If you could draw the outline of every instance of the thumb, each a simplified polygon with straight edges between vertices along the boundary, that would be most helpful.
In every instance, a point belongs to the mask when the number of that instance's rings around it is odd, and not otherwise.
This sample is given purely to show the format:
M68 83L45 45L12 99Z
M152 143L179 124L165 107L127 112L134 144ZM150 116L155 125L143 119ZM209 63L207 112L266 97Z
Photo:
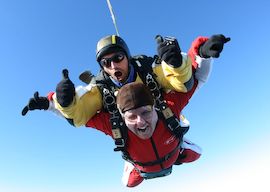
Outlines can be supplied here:
M94 75L90 72L92 71L86 71L82 72L79 76L79 79L83 82L87 84L89 84L91 81Z
M25 116L29 110L28 106L25 106L22 111L21 113L23 117L24 116Z
M63 79L69 79L69 77L68 73L69 73L67 69L63 69L62 71Z
M37 101L39 98L39 92L37 90L34 94L34 99Z
M155 39L157 43L158 44L162 43L164 41L161 35L156 35Z
M226 43L230 41L231 39L232 38L228 37L226 39L225 37L224 43Z

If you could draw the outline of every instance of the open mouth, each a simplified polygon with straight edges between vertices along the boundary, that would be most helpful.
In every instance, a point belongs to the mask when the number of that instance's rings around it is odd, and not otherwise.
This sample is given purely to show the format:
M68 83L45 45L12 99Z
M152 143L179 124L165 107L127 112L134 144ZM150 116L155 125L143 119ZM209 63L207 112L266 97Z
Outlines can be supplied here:
M118 71L117 70L114 74L116 78L117 77L118 78L122 76L122 72Z
M140 132L144 132L143 133L147 130L145 126L144 128L138 128L139 133Z

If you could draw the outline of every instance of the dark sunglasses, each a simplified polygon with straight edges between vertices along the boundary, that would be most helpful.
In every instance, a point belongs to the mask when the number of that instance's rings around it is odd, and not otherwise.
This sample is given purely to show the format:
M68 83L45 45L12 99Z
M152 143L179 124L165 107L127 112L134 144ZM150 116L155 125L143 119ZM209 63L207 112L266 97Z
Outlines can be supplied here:
M125 55L124 53L120 52L118 53L117 53L111 57L109 58L102 58L99 63L100 63L101 66L109 68L107 67L111 67L111 62L118 63L122 61L124 59Z

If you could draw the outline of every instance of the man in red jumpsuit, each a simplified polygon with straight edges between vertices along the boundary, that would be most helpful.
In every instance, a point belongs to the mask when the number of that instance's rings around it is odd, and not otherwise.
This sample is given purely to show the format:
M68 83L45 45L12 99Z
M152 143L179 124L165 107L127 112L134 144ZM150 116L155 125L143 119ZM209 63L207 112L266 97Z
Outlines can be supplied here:
M172 166L190 162L197 160L201 154L201 148L185 139L178 138L166 127L166 123L158 117L158 114L154 107L154 101L150 91L144 84L136 82L124 85L119 91L117 95L117 104L128 130L127 143L127 149L126 149L128 156L126 164L125 162L124 172L122 180L125 185L129 187L134 187L141 183L144 179L148 179L158 177L169 175L172 170ZM197 83L196 81L192 89L192 90L186 93L172 92L164 94L163 96L172 112L178 117L178 115L188 102L197 87ZM110 116L109 113L101 112L97 114L87 122L86 126L95 128L103 132L108 135L112 136L112 129L109 120Z

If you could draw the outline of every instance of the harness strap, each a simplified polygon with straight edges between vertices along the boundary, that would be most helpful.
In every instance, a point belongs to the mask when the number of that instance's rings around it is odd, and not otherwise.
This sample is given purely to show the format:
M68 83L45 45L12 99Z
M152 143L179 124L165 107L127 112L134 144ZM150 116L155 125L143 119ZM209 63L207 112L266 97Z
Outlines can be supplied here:
M110 117L110 121L112 128L112 135L115 142L115 143L116 149L115 147L114 151L123 151L125 150L126 136L127 133L125 125L119 111L116 106L116 102L115 97L109 89L104 87L103 90L104 101L107 107L107 109L111 116Z
M179 121L171 110L167 105L166 101L163 98L159 88L158 89L158 84L153 76L150 72L146 72L148 73L143 77L144 76L141 77L145 82L154 97L155 101L155 106L158 112L160 112L165 121L167 126L171 132L182 140L183 135L188 131L189 127L181 127L180 123ZM138 65L138 68L143 68L142 65ZM137 63L140 61L136 62ZM144 70L139 70L142 71Z
M141 176L145 179L151 179L161 177L167 176L171 174L172 170L172 166L166 169L164 169L158 172L143 172L137 169Z

